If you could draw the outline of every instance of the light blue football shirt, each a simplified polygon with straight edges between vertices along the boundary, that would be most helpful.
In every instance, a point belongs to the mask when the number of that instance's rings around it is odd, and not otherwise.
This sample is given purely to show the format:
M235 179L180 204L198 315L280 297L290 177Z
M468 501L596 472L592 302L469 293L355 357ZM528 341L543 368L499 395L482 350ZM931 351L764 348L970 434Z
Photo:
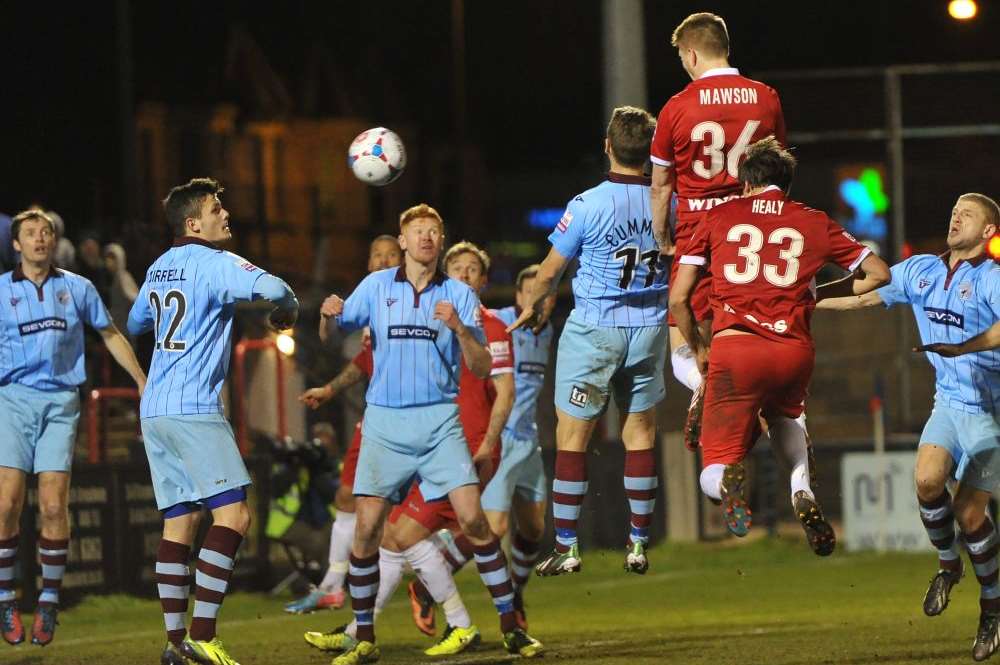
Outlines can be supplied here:
M537 406L540 392L542 388L549 359L549 352L554 334L552 325L548 324L537 336L529 327L522 327L513 331L515 375L515 403L503 431L518 439L525 440L534 440L537 436ZM517 319L517 312L514 306L492 311L507 325L511 325Z
M222 413L220 394L229 366L232 325L236 302L253 299L254 284L265 272L242 258L200 239L185 237L180 239L151 265L129 315L128 329L134 336L153 329L155 342L146 388L142 397L140 412L142 418L150 417Z
M941 256L917 255L903 261L891 268L892 278L890 284L877 290L885 305L912 304L922 344L939 343L958 344L986 330L1000 318L1000 267L985 255L970 262L961 261L950 271L947 254ZM933 353L925 354L937 373L935 402L968 413L996 413L1000 408L1000 352L993 350L950 358Z
M41 390L62 390L74 388L86 381L83 323L99 330L112 325L106 308L92 282L82 276L52 267L42 286L37 286L23 275L19 266L0 277L0 384L16 383Z
M435 306L440 301L450 301L463 323L481 343L485 341L477 295L469 286L438 272L424 290L418 293L406 277L405 265L375 272L368 275L345 301L343 313L337 319L338 325L347 332L369 326L374 360L374 371L366 395L366 403L384 407L399 408L453 402L458 392L461 352L457 338L443 322L433 318Z
M579 195L570 201L562 218L548 238L560 255L568 259L579 258L579 266L572 283L575 300L575 315L586 323L606 327L639 327L663 325L666 316L668 272L660 256L659 247L652 235L652 216L649 199L650 178L622 175L610 171L605 182Z

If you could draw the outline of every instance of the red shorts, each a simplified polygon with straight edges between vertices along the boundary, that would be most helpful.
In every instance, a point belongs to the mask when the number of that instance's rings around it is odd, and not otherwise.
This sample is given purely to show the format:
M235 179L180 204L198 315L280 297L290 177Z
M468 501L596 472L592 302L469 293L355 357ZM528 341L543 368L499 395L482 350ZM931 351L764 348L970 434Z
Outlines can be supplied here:
M355 479L362 438L362 423L360 420L356 425L352 441L345 455L342 465L340 480L341 485L353 486Z
M814 365L814 350L809 347L772 341L754 334L716 337L712 340L709 370L706 386L701 437L702 465L738 463L745 458L759 435L758 414L766 416L783 415L792 419L801 415Z
M669 284L675 283L676 274L680 264L680 259L697 226L705 215L704 211L695 213L679 214L678 227L684 230L679 231L675 240L675 253L671 264ZM711 276L706 265L705 270L695 286L691 296L691 305L696 321L705 321L713 319L710 299L711 287ZM668 314L668 326L675 326L676 322L671 314Z
M418 484L414 483L405 499L401 504L394 507L389 516L389 522L394 525L402 515L406 515L433 533L443 528L450 528L457 527L457 517L448 499L444 498L428 503L421 494ZM495 473L500 461L501 453L501 446L499 441L494 450L492 470L490 474L480 482L480 491ZM469 450L474 455L476 450Z

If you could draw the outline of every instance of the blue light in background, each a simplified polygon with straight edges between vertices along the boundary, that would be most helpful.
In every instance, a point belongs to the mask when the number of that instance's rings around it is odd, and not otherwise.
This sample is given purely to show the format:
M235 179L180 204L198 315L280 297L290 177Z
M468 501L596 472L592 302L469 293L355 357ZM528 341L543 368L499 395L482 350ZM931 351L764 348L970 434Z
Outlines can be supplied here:
M564 208L534 208L528 210L526 215L528 224L532 228L549 231L554 228L561 218L564 212Z

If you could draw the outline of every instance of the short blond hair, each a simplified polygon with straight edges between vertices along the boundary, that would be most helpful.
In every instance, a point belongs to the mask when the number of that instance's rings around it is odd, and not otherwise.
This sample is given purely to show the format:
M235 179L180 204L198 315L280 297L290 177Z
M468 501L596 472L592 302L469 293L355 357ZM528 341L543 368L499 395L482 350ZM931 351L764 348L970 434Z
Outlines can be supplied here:
M729 55L730 48L728 31L725 21L718 15L707 12L700 12L690 15L679 24L672 34L671 45L675 47L683 46L697 50L708 56L724 57Z
M482 265L484 274L488 273L490 266L490 258L486 251L471 242L463 240L450 247L445 254L443 262L446 269L451 261L461 254L470 253L477 257Z
M1000 228L1000 207L995 200L983 194L974 192L964 194L959 197L959 200L966 199L974 202L981 207L985 214L988 223Z
M444 225L443 220L439 213L432 207L425 203L420 203L409 208L401 213L399 221L399 225L400 231L403 231L408 224L416 219L425 218L435 219L439 225L441 233L444 234Z

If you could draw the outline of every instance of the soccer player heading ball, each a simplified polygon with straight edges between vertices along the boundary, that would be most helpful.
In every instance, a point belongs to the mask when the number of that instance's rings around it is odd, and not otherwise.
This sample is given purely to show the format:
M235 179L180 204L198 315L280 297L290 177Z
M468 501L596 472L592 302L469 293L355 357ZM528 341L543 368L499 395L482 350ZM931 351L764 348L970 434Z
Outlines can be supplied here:
M834 550L834 533L822 515L809 483L807 434L799 421L813 368L815 355L809 322L815 303L810 286L817 272L827 263L835 263L852 272L860 269L864 275L849 280L853 294L865 294L889 281L889 267L824 214L786 197L797 161L772 136L751 145L737 172L744 196L719 205L705 216L680 257L676 280L670 287L670 310L692 351L699 371L706 379L705 406L701 437L703 471L700 480L703 492L711 499L722 502L727 527L737 536L747 535L751 517L744 494L744 461L759 433L759 413L767 420L774 450L791 469L791 501L814 552L825 556ZM711 274L713 333L711 364L705 339L699 334L691 303L697 280L705 269Z

